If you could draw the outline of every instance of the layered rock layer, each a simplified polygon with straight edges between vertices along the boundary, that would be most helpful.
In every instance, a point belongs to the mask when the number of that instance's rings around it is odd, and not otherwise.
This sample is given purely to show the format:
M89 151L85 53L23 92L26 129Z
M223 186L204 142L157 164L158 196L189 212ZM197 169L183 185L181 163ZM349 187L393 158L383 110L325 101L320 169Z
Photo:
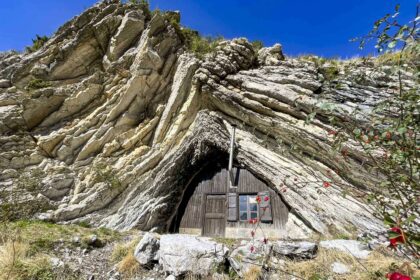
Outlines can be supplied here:
M333 150L333 136L327 132L336 129L327 119L334 115L339 122L354 122L363 126L369 119L373 106L393 91L396 80L385 72L373 72L370 65L362 62L342 63L333 83L327 79L324 71L314 61L283 57L280 44L256 52L246 38L220 42L215 52L200 60L188 52L176 27L161 13L149 14L135 5L109 1L94 6L64 25L40 50L30 54L3 53L0 57L0 185L3 205L21 201L43 202L46 207L35 212L43 212L39 217L62 221L86 220L95 225L119 229L168 230L188 182L196 172L215 156L227 153L232 125L237 125L236 161L265 181L280 194L290 208L289 220L284 230L284 237L303 238L315 233L328 233L381 230L380 222L373 217L371 208L360 199L361 191L369 190L380 177L368 172L369 161L355 143L345 142L346 158ZM321 182L329 181L332 175L339 184L324 189ZM359 83L350 78L361 73L367 77ZM334 104L334 111L325 109L325 104ZM321 112L313 116L314 107ZM363 109L353 114L355 107Z

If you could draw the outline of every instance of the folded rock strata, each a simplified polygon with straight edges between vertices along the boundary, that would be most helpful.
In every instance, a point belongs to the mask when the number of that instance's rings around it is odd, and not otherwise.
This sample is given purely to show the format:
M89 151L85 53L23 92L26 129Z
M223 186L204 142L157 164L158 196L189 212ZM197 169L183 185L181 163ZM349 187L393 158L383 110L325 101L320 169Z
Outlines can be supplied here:
M242 38L221 42L214 53L200 60L188 52L179 33L163 14L155 13L151 16L134 4L122 4L116 0L99 3L62 26L41 49L33 53L1 53L0 58L0 173L1 204L10 203L9 195L17 191L21 199L27 201L48 201L51 210L39 216L57 221L86 220L95 225L119 229L134 228L166 232L169 228L188 181L212 156L222 153L227 154L232 125L237 125L237 146L235 160L263 180L280 195L290 208L289 220L284 229L284 237L303 238L315 233L327 233L381 230L380 222L372 216L372 209L359 198L360 190L368 190L379 179L365 168L370 162L352 141L344 143L349 155L344 159L333 152L333 140L328 131L338 128L327 121L332 114L340 121L353 122L362 126L368 122L374 105L392 92L397 80L385 72L376 72L358 84L348 77L362 73L372 73L371 65L361 62L344 65L336 80L340 87L332 87L315 62L296 58L284 58L279 45L256 52L248 41ZM322 181L328 179L328 173L344 184L322 189ZM321 110L310 124L305 121L315 106ZM335 104L335 111L322 113L321 103ZM44 81L44 86L38 89L27 86L37 80ZM356 106L362 108L357 114L350 114Z

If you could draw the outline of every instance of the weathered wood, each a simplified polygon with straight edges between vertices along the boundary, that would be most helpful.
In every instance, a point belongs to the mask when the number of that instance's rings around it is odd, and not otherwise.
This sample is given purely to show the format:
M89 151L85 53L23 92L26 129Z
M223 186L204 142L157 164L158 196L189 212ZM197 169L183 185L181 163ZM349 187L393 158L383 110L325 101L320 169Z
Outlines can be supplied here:
M203 236L224 236L226 224L226 195L222 194L223 195L207 195L206 198L205 210L203 232Z
M270 198L271 214L269 219L263 219L262 228L269 230L283 230L287 221L288 213L288 209L278 194L267 186L267 184L259 179L246 169L238 168L233 168L233 173L235 177L234 185L238 187L230 190L228 178L229 174L227 168L222 166L222 164L217 164L208 166L198 173L187 188L188 192L185 197L178 210L177 219L180 219L179 228L173 229L176 231L183 229L202 229L202 234L208 236L224 236L226 227L232 228L245 228L249 229L254 226L245 221L239 221L239 203L238 199L240 194L256 194L264 192L269 194Z

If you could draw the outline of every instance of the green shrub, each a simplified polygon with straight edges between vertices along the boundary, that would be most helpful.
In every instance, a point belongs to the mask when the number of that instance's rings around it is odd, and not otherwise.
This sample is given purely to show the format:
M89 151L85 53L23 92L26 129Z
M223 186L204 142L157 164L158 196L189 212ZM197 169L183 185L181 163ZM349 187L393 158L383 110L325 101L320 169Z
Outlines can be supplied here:
M339 68L334 64L328 64L319 68L320 73L324 76L325 80L329 81L333 81L334 80L338 77L339 73Z
M34 90L49 87L51 86L51 84L50 82L39 79L34 79L30 81L26 87L27 90Z
M26 47L26 51L30 53L38 50L50 39L46 36L41 36L37 34L35 39L32 39L33 44L32 46L28 46Z
M264 46L263 42L259 40L254 40L256 41L252 41L251 43L255 53L257 54L259 50L263 48Z
M93 184L104 182L112 189L120 189L122 186L121 182L118 177L116 171L110 167L109 167L102 163L97 163L93 168L94 173Z
M182 36L184 43L188 50L195 54L198 58L202 59L205 54L211 53L215 51L219 43L225 39L221 36L215 36L217 37L209 36L203 37L196 31L189 28L182 28Z

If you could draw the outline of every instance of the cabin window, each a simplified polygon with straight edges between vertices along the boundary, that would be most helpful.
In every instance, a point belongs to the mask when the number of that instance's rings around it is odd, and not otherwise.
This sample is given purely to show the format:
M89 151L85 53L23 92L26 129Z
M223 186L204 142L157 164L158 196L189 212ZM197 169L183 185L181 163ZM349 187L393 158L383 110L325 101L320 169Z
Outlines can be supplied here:
M239 195L239 211L240 221L248 221L252 219L258 219L258 204L256 199L257 195L258 194L252 194L250 195Z

